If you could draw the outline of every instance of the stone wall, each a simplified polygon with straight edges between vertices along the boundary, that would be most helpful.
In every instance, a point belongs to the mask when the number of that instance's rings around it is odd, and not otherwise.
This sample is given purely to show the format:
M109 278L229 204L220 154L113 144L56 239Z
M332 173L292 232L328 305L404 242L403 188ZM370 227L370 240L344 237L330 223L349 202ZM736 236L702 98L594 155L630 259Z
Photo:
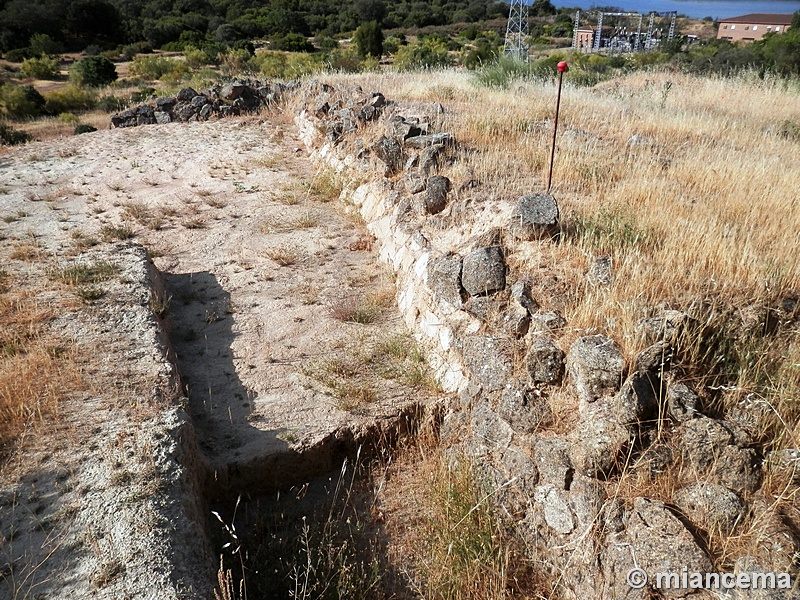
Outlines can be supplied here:
M455 455L472 455L500 505L511 515L538 569L549 572L560 595L569 598L648 598L657 593L649 586L633 589L625 578L634 568L655 572L704 572L718 570L707 544L708 536L740 534L745 521L756 516L765 524L760 565L750 556L733 556L726 569L793 571L792 555L798 546L797 536L769 506L769 497L760 491L767 463L785 470L791 461L766 461L743 419L730 415L715 419L703 413L697 394L672 374L672 361L684 334L696 335L699 324L689 314L661 310L639 324L641 350L633 361L627 361L614 340L602 334L567 336L564 315L543 309L545 288L510 269L505 258L515 251L551 245L559 229L559 207L553 196L533 193L514 199L467 204L458 200L479 183L472 180L454 182L439 174L442 167L457 161L457 132L437 131L445 108L438 104L399 105L380 93L311 84L295 120L310 152L346 178L374 180L345 190L341 199L356 208L377 240L381 260L391 266L397 278L398 304L409 328L425 348L439 383L452 397L441 427L442 440ZM644 489L663 471L675 470L680 486L649 498L621 492L616 483L623 469ZM602 282L611 276L608 260L599 259L587 275ZM664 597L692 596L697 590L662 590ZM785 591L762 597L790 597ZM777 534L780 544L768 546Z

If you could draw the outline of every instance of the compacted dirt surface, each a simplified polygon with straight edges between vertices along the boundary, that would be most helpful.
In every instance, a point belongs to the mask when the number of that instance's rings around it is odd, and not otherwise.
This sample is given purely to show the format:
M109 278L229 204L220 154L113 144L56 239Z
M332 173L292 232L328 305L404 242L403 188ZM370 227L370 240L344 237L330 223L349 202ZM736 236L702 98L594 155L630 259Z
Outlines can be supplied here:
M423 360L395 311L393 280L376 262L370 236L337 202L339 183L305 158L290 122L279 114L208 122L109 130L3 151L0 158L0 253L14 293L27 291L36 304L53 309L45 328L75 352L76 380L50 416L31 418L25 434L4 452L0 483L0 598L140 598L207 597L213 586L214 554L204 535L211 501L297 484L333 468L355 447L395 431L418 410L431 388Z

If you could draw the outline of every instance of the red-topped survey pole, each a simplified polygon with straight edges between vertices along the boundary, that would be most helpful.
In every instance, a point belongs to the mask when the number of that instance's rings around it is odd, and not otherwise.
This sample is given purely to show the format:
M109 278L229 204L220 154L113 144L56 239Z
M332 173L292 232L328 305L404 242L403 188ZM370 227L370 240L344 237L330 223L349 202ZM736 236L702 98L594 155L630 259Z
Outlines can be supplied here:
M557 97L553 135L551 149L550 162L547 186L547 192L549 195L551 188L552 176L554 159L556 139L558 123L560 103L562 85L563 73L568 71L568 64L564 61L562 61L557 64L558 74L559 72Z

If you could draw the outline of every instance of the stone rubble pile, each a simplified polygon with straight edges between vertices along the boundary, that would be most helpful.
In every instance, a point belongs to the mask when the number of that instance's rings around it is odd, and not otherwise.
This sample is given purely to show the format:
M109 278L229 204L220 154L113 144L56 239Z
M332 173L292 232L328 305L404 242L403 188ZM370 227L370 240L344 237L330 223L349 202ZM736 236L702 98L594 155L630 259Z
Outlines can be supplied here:
M396 105L381 94L324 87L310 88L296 121L310 150L336 170L382 171L384 178L347 192L378 242L381 258L391 265L398 279L398 303L407 323L425 346L442 387L457 394L441 425L441 441L474 459L496 499L518 523L535 567L551 574L561 598L661 598L650 584L638 590L629 585L625 575L637 566L652 574L659 572L710 572L715 568L704 541L710 536L738 534L750 516L761 514L765 527L757 541L763 548L758 560L748 555L736 556L730 565L757 571L796 571L792 558L800 546L798 535L768 508L771 499L761 488L769 469L800 468L798 457L765 457L740 416L715 414L683 379L676 364L682 341L703 335L703 315L658 309L638 324L640 350L633 360L626 359L616 341L600 332L575 336L553 304L546 287L517 273L506 260L523 245L550 245L560 229L559 205L551 195L534 193L484 206L459 200L481 184L471 179L457 185L439 172L457 160L458 141L453 133L436 131L444 109L435 103L421 108ZM657 498L621 496L613 484L624 472L644 489L663 473L674 473L675 486ZM609 285L614 274L611 260L602 256L586 276L591 285ZM694 589L670 590L664 597L696 597Z
M117 113L110 118L113 127L128 127L176 122L191 122L246 114L278 102L286 91L296 88L299 84L295 83L285 84L277 82L262 82L250 80L235 80L223 85L216 86L202 93L196 91L190 87L181 89L176 96L165 96L156 98L150 103L146 103Z

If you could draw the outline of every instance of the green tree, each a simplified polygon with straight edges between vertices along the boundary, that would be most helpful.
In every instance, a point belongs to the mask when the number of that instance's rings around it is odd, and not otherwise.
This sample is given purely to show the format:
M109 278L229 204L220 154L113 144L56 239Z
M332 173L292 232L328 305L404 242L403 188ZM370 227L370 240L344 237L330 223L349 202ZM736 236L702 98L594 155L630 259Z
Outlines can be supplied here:
M372 56L379 59L383 53L383 45L384 37L380 24L376 21L370 21L359 26L356 31L353 39L356 45L357 51L360 57Z
M21 65L20 70L21 74L25 77L36 79L52 79L56 78L59 72L59 68L58 61L43 54L40 58L36 58L26 59Z
M439 37L430 36L419 42L399 48L395 56L394 66L401 71L405 71L418 69L435 68L448 66L453 63L448 54L446 45Z
M530 8L530 14L533 16L547 16L556 14L557 10L550 0L534 0Z
M115 66L109 59L101 56L94 56L79 60L73 64L69 71L69 78L71 82L80 87L98 87L110 84L118 78Z
M36 56L60 54L63 50L63 45L59 42L54 40L52 37L45 33L38 33L31 36L29 44L30 49Z

